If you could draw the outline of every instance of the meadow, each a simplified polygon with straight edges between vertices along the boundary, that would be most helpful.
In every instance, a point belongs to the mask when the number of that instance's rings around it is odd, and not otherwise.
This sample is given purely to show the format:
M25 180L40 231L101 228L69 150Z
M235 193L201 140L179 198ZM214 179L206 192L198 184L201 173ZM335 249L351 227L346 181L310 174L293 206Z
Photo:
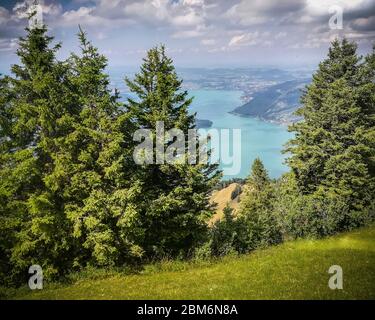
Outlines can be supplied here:
M10 299L375 299L375 225L342 234L333 237L317 240L301 240L286 242L280 245L239 256L228 256L219 260L190 262L169 261L148 265L136 274L107 270L97 270L78 274L68 283L46 283L43 290L31 291L26 287L12 291ZM331 290L328 285L330 275L327 270L333 265L340 265L343 270L343 290Z

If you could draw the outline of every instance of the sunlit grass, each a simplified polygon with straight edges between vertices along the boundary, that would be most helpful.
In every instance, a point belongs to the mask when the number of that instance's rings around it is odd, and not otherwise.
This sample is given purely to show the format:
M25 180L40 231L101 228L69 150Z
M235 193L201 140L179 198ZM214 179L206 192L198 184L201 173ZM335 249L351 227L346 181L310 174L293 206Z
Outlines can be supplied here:
M302 240L285 243L279 246L257 251L251 254L237 257L227 257L219 261L195 263L179 262L170 262L146 267L142 274L105 273L95 279L82 277L72 284L47 284L43 290L31 292L24 288L16 293L16 298L23 299L375 299L375 226L326 239L320 240ZM328 270L331 265L339 265L343 268L344 280L344 290L331 290L328 286L329 277Z

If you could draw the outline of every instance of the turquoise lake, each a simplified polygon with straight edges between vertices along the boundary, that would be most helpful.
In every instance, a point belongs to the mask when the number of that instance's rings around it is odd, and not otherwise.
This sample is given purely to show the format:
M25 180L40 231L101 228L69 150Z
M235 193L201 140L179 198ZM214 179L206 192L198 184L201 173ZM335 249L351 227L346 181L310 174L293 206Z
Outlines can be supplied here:
M241 129L241 168L239 174L222 177L225 179L238 178L244 178L248 176L252 162L256 157L260 157L269 173L272 178L278 178L284 173L288 171L288 167L284 164L285 156L281 153L283 146L293 135L287 131L287 126L267 122L253 118L241 117L228 113L244 103L241 100L242 91L216 90L208 89L192 90L188 90L190 96L194 96L194 101L190 108L190 112L197 112L197 119L202 119L209 120L213 122L212 128L223 129ZM113 87L119 88L123 95L123 99L130 97L137 98L124 87L124 74L131 77L133 72L121 70L112 70L111 77ZM229 149L231 154L233 149L230 144Z
M213 123L212 128L223 129L241 129L241 169L238 175L224 176L224 179L237 178L243 178L248 176L252 162L257 156L261 159L272 178L276 178L288 171L288 167L284 164L285 156L281 153L283 146L293 135L287 131L287 126L267 122L252 118L241 117L228 113L242 104L241 97L241 91L209 90L189 90L190 95L194 97L194 101L189 111L197 113L197 118L211 120ZM231 153L232 148L229 146ZM231 136L230 141L233 141Z

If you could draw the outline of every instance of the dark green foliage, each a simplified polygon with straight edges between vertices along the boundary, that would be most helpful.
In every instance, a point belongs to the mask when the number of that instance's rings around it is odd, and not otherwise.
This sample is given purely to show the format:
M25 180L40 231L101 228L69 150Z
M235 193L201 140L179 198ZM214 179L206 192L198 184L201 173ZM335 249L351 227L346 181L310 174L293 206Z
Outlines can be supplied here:
M233 200L240 196L240 195L242 191L242 189L240 185L236 185L235 189L232 191L231 196L231 200Z
M245 253L253 250L257 248L261 248L281 242L282 238L281 229L279 226L274 210L275 200L275 188L268 175L260 159L257 158L252 165L252 171L243 188L244 190L241 195L240 208L234 217L233 210L227 205L223 210L224 215L223 219L216 221L211 228L208 241L201 247L197 250L196 255L198 257L210 255L215 257L233 253Z
M181 82L177 77L171 60L165 56L163 47L150 50L141 71L133 82L127 81L131 90L139 95L141 103L130 101L126 107L119 102L118 92L112 93L105 70L108 61L87 39L83 31L78 32L82 53L73 55L65 62L56 61L55 54L60 45L50 48L52 38L47 35L46 27L27 29L27 37L20 40L19 56L22 64L12 67L14 77L0 78L0 113L0 178L1 260L0 271L5 282L18 282L26 280L28 266L35 264L41 265L46 278L62 275L72 270L88 266L119 266L143 258L168 255L187 254L197 242L201 240L207 230L207 218L213 213L208 201L210 189L219 181L216 166L182 163L142 166L136 165L133 158L134 147L133 134L137 128L155 128L156 121L164 121L166 130L175 127L185 131L194 127L195 117L187 112L192 99L187 99L187 92L180 90Z
M270 180L268 176L268 174L262 162L259 158L256 158L252 164L251 173L247 180L247 186L256 191L260 191L270 184Z
M162 256L186 255L193 245L199 241L207 228L206 219L213 213L208 201L210 189L217 183L219 175L215 171L217 167L213 165L199 164L194 165L183 162L176 162L172 164L145 164L133 173L142 181L140 205L142 225L145 231L144 235L143 246L149 255ZM188 113L188 108L193 99L187 97L187 92L181 90L182 81L178 78L171 60L165 54L165 48L161 46L149 50L139 73L135 75L134 81L127 78L126 82L131 91L139 97L137 101L129 99L128 106L138 127L152 130L154 138L154 146L156 141L155 134L156 122L163 121L165 131L174 128L182 129L187 140L188 129L195 128L195 116ZM162 142L165 149L171 142ZM154 154L158 153L155 147ZM187 152L187 144L184 148Z
M339 193L352 194L353 206L362 201L368 201L368 184L370 177L367 160L370 149L365 137L369 126L367 111L367 107L362 104L359 90L364 82L360 73L361 67L359 63L360 59L356 53L356 45L345 40L341 42L337 40L333 42L328 54L328 58L321 63L318 70L314 75L312 83L308 87L302 98L302 107L297 111L298 115L303 117L302 121L291 126L290 130L296 133L296 137L290 141L287 151L291 153L288 163L295 174L299 189L305 194L313 192L322 186L332 189Z
M224 215L223 219L217 221L212 227L210 234L210 251L213 256L223 256L228 254L237 253L243 253L247 252L247 231L243 219L238 219L233 216L233 210L227 205L223 210Z
M109 79L105 71L107 64L107 59L88 41L84 32L80 30L79 36L81 51L80 55L73 54L69 61L71 68L70 79L77 99L80 112L77 118L70 119L73 130L60 140L60 149L57 155L56 160L60 166L59 175L53 180L63 182L61 186L64 197L66 216L73 226L73 236L79 244L74 261L75 267L90 264L102 266L117 265L128 261L133 257L141 257L143 252L142 248L138 244L142 234L139 222L139 215L135 201L140 191L139 182L131 179L131 173L134 168L131 150L132 133L134 128L129 115L118 101L119 97L118 92L112 93L109 87Z
M278 244L281 240L281 235L274 212L275 194L274 184L270 180L261 160L257 158L252 165L252 170L244 189L241 199L238 215L243 221L247 229L247 245L249 250L273 244Z
M64 275L71 270L93 266L121 266L141 258L147 259L156 256L187 254L197 242L201 240L207 230L206 220L213 212L208 200L210 190L217 183L219 174L215 172L216 166L201 164L191 165L184 162L144 166L136 165L133 158L134 147L133 134L137 128L155 128L156 121L164 121L165 129L180 128L187 134L187 129L194 128L195 117L187 112L192 99L187 99L187 92L180 90L181 82L177 77L171 59L165 56L164 47L151 49L136 79L128 82L129 88L139 96L140 102L129 101L128 107L119 102L119 94L109 89L109 79L105 72L107 60L87 39L83 31L79 32L81 54L74 54L65 62L56 61L55 55L60 46L50 47L53 38L46 35L47 30L45 26L28 29L26 38L20 40L20 47L17 52L21 63L12 67L13 77L0 78L0 230L1 275L4 283L19 283L25 280L30 264L40 264L46 278Z
M57 149L56 141L66 134L67 128L63 123L65 118L75 115L74 102L67 77L68 70L65 64L56 61L55 54L60 45L50 48L51 38L46 35L46 27L27 29L27 37L20 40L17 53L22 64L12 66L13 77L4 78L5 90L1 90L1 139L0 170L1 226L9 229L4 260L11 270L8 279L20 274L26 276L27 268L33 264L41 264L47 276L55 275L68 266L71 249L71 238L70 225L65 216L62 195L55 189L51 179L56 169L53 155Z
M290 173L283 176L278 182L276 186L275 213L280 226L282 227L282 231L284 238L319 237L332 235L339 232L352 229L369 223L374 219L373 211L370 207L360 211L350 209L348 197L321 188L317 191L311 194L299 194L294 175Z
M222 180L219 182L217 184L214 188L214 190L220 190L229 186L230 184L235 183L236 183L242 186L243 185L246 183L246 179L238 178L231 178L233 179L226 180Z
M362 80L361 85L358 89L358 93L359 103L361 105L365 115L366 115L365 120L365 141L368 146L366 161L368 166L371 177L375 177L375 43L373 48L373 52L365 57L365 62L361 65L360 74Z
M295 192L285 196L291 198L289 208L285 208L284 216L289 233L299 236L310 235L321 236L352 228L362 224L371 216L371 208L374 202L374 116L374 86L373 55L369 55L363 62L356 52L357 46L345 39L341 41L335 40L332 44L327 59L322 62L302 98L302 106L296 113L303 117L302 121L291 126L290 130L295 132L295 138L290 141L286 151L291 153L288 163L293 173L290 180L295 179ZM281 196L279 203L286 202Z

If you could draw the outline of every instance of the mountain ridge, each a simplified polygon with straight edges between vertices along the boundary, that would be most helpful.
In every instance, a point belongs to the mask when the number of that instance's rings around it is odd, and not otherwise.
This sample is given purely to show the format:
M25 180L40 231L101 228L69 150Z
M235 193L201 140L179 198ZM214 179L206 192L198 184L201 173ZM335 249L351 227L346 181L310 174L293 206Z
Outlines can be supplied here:
M294 79L273 85L255 93L250 101L236 108L229 113L245 117L255 117L266 121L289 124L297 121L300 119L294 113L300 105L300 98L303 90L310 81L310 79Z

